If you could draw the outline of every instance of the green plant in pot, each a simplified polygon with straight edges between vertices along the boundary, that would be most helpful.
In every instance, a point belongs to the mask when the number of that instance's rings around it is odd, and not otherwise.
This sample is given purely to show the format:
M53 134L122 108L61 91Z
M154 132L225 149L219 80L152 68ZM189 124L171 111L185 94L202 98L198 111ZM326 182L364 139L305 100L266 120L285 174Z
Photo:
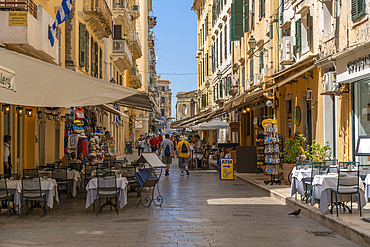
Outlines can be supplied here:
M297 159L301 153L301 149L306 140L306 138L301 134L296 134L296 135L286 139L285 144L285 146L283 150L283 155L284 163L282 164L284 179L284 180L288 185L288 176L295 166Z
M332 151L330 147L328 141L323 147L319 146L321 145L314 140L311 146L310 144L305 152L305 153L309 160L310 160L313 162L322 162L326 160L331 159L332 155Z

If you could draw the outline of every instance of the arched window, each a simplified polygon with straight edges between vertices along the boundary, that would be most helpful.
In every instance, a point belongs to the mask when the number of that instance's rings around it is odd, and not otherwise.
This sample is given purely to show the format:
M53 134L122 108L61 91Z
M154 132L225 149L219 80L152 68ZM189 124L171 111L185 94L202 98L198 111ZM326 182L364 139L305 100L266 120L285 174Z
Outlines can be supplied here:
M182 113L183 115L187 114L187 106L188 105L184 104L182 106Z

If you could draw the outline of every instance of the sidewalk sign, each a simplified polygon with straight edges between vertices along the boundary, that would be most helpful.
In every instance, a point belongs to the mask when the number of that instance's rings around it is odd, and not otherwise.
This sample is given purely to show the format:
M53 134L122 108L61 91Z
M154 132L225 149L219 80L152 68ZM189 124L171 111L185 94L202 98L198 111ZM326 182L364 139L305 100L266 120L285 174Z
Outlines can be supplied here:
M221 158L220 161L220 179L223 180L233 180L234 178L234 159L230 158Z

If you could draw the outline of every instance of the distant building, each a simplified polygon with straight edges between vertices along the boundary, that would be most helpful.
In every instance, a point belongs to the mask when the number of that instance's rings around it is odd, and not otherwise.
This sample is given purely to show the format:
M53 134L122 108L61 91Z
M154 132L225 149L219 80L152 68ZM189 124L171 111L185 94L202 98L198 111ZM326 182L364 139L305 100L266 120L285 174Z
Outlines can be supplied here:
M169 130L170 128L169 124L171 123L171 99L172 95L171 90L169 86L171 82L168 80L164 79L159 76L157 76L157 80L159 92L159 98L158 103L159 101L159 107L160 119L165 131Z
M177 99L176 108L176 121L192 116L193 116L198 113L199 108L198 103L198 99L197 90L192 90L194 91L184 92L180 92L176 95Z

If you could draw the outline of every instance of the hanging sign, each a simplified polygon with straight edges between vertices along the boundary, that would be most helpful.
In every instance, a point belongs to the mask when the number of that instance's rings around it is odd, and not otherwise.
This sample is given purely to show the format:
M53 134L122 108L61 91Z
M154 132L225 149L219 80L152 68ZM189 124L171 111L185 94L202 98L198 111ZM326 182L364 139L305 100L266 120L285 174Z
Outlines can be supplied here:
M11 70L0 65L0 87L3 88L11 90L15 92L16 91L15 80L15 72Z
M220 179L223 180L233 180L234 178L234 160L231 158L221 158L220 161Z
M238 132L239 130L239 122L232 122L230 123L229 124L230 128L232 132Z
M262 125L264 129L265 131L267 127L273 125L277 125L277 121L274 119L266 119L262 121Z
M27 12L15 11L17 12L9 12L9 26L27 26Z
M296 106L294 112L294 124L298 126L300 125L301 121L301 110L299 106Z

